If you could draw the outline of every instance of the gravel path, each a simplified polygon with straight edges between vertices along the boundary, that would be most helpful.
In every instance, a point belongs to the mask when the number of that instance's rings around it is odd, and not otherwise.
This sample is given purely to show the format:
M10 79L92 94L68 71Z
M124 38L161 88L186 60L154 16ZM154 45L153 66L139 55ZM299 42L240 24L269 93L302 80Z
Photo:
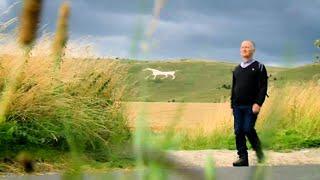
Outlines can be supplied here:
M241 180L254 179L253 177L257 175L258 170L257 170L255 153L253 151L249 151L249 155L250 167L234 168L230 168L233 162L236 158L236 150L202 150L188 151L182 150L184 151L168 151L169 155L169 158L179 162L179 167L174 171L168 172L169 179L179 180L180 179L204 179L204 168L207 157L210 156L214 158L216 169L216 178L225 180L230 179L236 179ZM315 148L313 149L308 149L286 152L265 151L267 158L267 168L263 169L260 179L262 178L267 180L276 179L287 179L298 180L302 179L319 180L320 175L318 170L320 166L320 148ZM113 172L85 174L83 179L139 179L135 170L131 171L117 170ZM47 179L56 180L65 179L58 173L53 174L49 174L21 176L13 174L0 177L8 180L23 179Z
M212 157L217 167L225 167L232 166L232 162L237 159L237 155L235 150L202 150L188 151L185 150L181 151L169 151L169 154L179 162L185 167L204 167L207 157L210 156ZM316 165L314 164L320 165L320 148L315 148L313 149L307 149L287 152L283 152L265 151L267 158L266 165L278 166L283 165ZM249 163L251 166L257 164L257 160L254 151L249 151Z

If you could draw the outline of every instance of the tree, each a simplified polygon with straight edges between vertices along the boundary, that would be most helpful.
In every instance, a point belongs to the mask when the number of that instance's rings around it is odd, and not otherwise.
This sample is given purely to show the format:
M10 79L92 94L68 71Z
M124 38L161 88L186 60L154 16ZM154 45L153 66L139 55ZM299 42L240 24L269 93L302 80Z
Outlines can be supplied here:
M320 39L316 39L318 40L315 40L314 45L318 48L320 48Z
M320 39L318 39L314 41L314 46L318 48L320 51ZM319 53L315 56L314 63L320 63L320 57Z

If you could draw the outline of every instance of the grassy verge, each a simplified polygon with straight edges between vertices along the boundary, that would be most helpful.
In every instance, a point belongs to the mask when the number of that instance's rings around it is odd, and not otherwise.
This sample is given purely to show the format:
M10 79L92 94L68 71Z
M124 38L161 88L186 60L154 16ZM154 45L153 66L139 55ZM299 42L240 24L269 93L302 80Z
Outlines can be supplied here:
M59 77L53 77L51 71L51 62L39 57L30 59L29 63L19 81L17 89L13 96L12 101L9 105L6 121L1 124L0 129L0 162L16 162L20 160L16 159L21 152L27 152L31 154L32 158L35 162L47 163L53 164L58 163L64 168L63 164L71 162L70 155L72 152L70 148L73 144L78 154L78 158L87 163L92 164L100 163L108 166L106 167L120 167L129 166L133 161L130 155L130 145L131 133L127 125L127 119L123 114L121 108L121 100L123 88L122 79L125 68L115 61L92 61L79 60L75 61L71 60L62 64L62 68ZM3 78L0 82L0 87L4 87L6 82L5 78L7 73L19 58L11 57L3 57L1 63L2 68L1 73Z

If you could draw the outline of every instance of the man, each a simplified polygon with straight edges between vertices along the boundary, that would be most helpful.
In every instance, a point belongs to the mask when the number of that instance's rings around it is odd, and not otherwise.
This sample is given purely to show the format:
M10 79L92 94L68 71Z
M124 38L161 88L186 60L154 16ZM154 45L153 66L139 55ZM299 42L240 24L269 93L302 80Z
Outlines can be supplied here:
M261 143L254 127L259 112L267 94L267 86L268 80L267 72L265 66L261 63L253 59L253 57L255 50L255 42L248 40L246 40L241 43L240 52L243 62L236 67L233 72L232 88L231 97L231 107L233 111L234 121L234 128L236 143L237 152L239 159L233 163L233 166L249 166L248 155L246 143L246 136L249 141L253 149L256 153L259 163L264 160L264 155L261 147Z

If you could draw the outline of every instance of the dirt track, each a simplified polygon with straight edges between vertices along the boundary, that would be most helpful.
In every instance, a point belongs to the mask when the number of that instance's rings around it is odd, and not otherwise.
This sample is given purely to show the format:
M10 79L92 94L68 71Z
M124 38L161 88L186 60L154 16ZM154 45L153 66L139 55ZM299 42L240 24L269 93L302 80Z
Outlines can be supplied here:
M184 166L187 167L202 167L205 165L206 159L209 155L212 157L217 167L225 167L232 166L232 162L237 159L236 150L204 150L188 151L182 150L184 151L171 151L168 153L172 156ZM307 149L295 151L287 152L282 152L266 151L267 158L266 165L278 166L281 165L301 165L320 164L320 148L316 148L314 149ZM250 165L256 165L257 163L254 151L249 151L249 161Z

